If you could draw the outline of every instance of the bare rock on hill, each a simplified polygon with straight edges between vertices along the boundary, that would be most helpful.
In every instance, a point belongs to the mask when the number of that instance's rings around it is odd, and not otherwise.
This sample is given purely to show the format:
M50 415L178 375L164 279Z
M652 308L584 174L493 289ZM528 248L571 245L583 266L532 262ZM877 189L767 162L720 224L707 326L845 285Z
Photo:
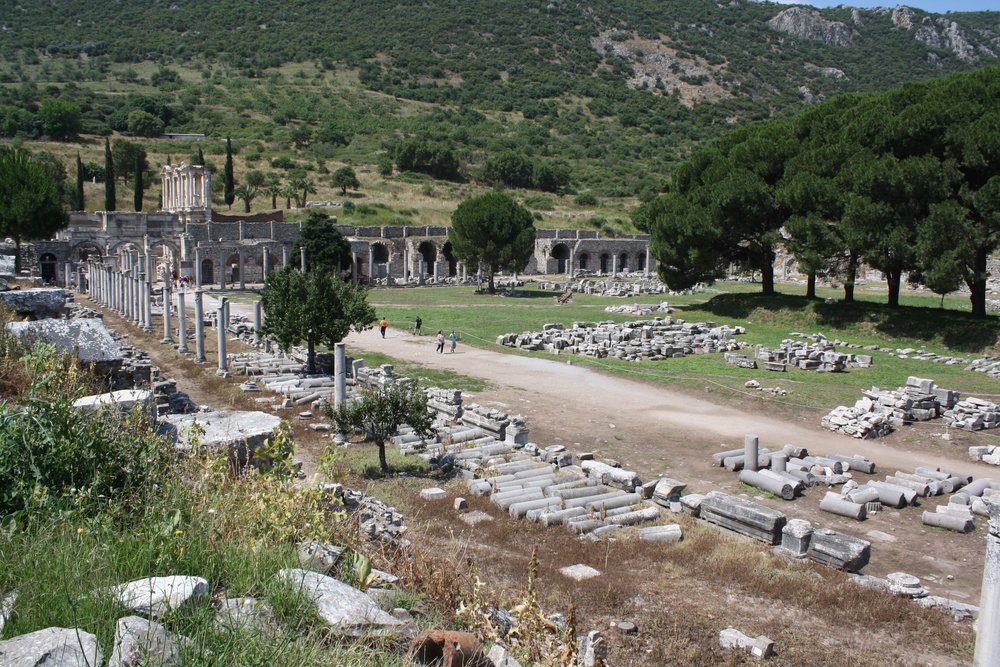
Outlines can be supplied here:
M797 37L821 42L830 46L839 47L850 47L853 43L853 35L851 30L846 24L826 19L817 11L798 7L792 7L780 12L767 22L772 29L790 34Z

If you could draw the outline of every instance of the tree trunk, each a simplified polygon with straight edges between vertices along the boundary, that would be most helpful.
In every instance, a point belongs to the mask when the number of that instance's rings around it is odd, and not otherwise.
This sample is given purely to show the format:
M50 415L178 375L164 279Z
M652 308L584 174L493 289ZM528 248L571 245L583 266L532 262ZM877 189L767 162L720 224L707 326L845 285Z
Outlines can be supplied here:
M886 271L886 277L888 289L888 306L892 308L898 308L900 304L899 301L900 296L901 270L895 269L896 270Z
M816 273L813 271L808 274L807 281L807 290L806 295L807 299L816 299Z
M315 344L312 338L307 338L307 344L308 348L307 365L308 372L311 374L316 372L316 368L315 361L316 357Z
M760 269L762 273L762 294L769 295L775 294L773 265L774 257L774 253L770 246L764 246L762 254Z
M388 476L390 473L390 469L386 459L385 448L385 442L377 439L376 444L378 448L379 458L379 463L384 476Z
M494 272L490 271L488 281L488 294L495 294Z
M22 265L21 252L21 240L19 236L14 236L15 246L15 257L14 278L17 279L20 277L20 273Z
M251 209L251 200L247 199L245 201L244 199L245 207L245 211L246 213L250 213Z
M858 255L852 251L849 256L844 285L845 296L844 303L853 303L855 300L854 296L856 277L858 265Z
M974 317L986 317L986 300L988 271L987 266L988 252L984 249L978 249L975 255L972 276L968 283L970 290L970 297L972 313Z
M276 203L276 195L272 195L272 209L276 209L277 208Z

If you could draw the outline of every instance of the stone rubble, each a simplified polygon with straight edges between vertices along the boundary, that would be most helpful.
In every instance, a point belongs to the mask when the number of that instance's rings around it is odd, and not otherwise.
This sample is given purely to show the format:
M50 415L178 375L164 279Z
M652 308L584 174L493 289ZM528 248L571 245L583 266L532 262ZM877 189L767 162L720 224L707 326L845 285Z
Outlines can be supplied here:
M814 370L820 372L840 372L852 368L868 368L872 366L872 355L838 353L831 342L818 342L810 344L785 338L777 349L769 349L761 345L755 346L755 358L765 364L768 370L785 370L777 366L785 364L805 370Z
M622 323L607 322L574 322L568 330L558 323L544 325L543 331L501 334L495 341L499 345L531 351L544 350L554 354L564 352L600 358L617 358L632 361L647 359L652 361L703 353L728 352L739 350L742 345L731 337L745 333L744 327L716 326L714 322L690 323L668 316Z
M648 316L656 314L669 314L673 312L673 309L669 307L668 303L664 301L658 304L642 304L610 305L605 307L604 312L626 314L641 316Z
M821 423L824 427L859 439L881 437L904 425L919 421L927 421L944 416L946 423L971 430L998 426L1000 422L1000 408L991 403L977 399L959 400L958 391L937 388L933 380L909 376L906 385L895 390L882 390L877 387L862 391L862 396L853 407L839 406L822 418Z

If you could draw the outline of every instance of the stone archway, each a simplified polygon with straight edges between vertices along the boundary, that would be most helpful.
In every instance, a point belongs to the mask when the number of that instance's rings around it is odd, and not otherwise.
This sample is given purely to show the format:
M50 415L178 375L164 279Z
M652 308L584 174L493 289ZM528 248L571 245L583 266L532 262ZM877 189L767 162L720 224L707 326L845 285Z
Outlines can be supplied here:
M424 275L428 275L432 274L434 265L437 259L437 249L433 242L429 241L423 241L417 246L417 251L421 257L423 264L422 271Z
M56 276L56 272L58 261L55 255L51 253L44 253L39 258L40 275L43 282L48 283L54 280Z
M589 266L588 266L590 258L588 253L584 252L579 255L578 260L579 269L584 270L588 270Z
M568 261L571 255L568 247L563 243L557 243L552 248L550 252L550 258L556 260L555 265L555 273L561 274L567 272Z
M629 270L629 257L627 253L621 253L619 256L618 266L617 268L618 272L623 273L627 273Z
M605 274L610 272L611 268L611 258L608 253L604 253L600 255L600 273Z
M458 275L457 260L453 254L453 247L450 241L447 241L442 248L442 254L447 263L447 273L448 277L454 277Z
M72 249L71 256L79 263L84 263L90 261L100 261L104 254L101 248L94 242L87 241L79 244Z

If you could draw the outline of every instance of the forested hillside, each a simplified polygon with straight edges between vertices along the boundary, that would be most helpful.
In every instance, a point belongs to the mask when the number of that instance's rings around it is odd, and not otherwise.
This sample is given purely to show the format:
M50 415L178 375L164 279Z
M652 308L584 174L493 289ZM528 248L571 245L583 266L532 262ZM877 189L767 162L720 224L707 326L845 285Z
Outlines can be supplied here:
M479 178L488 157L507 150L556 161L555 169L571 172L570 183L605 196L652 195L676 161L735 123L791 114L820 99L843 92L886 89L904 82L997 63L1000 50L1000 12L932 15L916 10L804 9L766 2L697 0L555 1L412 0L356 2L345 0L113 2L1 0L0 13L0 137L53 135L40 106L51 97L80 107L80 132L103 135L111 131L140 134L126 122L136 108L157 117L166 131L203 132L214 137L232 136L239 149L256 141L251 154L293 148L319 159L378 160L379 155L391 157L399 140L420 134L455 154L459 174Z

